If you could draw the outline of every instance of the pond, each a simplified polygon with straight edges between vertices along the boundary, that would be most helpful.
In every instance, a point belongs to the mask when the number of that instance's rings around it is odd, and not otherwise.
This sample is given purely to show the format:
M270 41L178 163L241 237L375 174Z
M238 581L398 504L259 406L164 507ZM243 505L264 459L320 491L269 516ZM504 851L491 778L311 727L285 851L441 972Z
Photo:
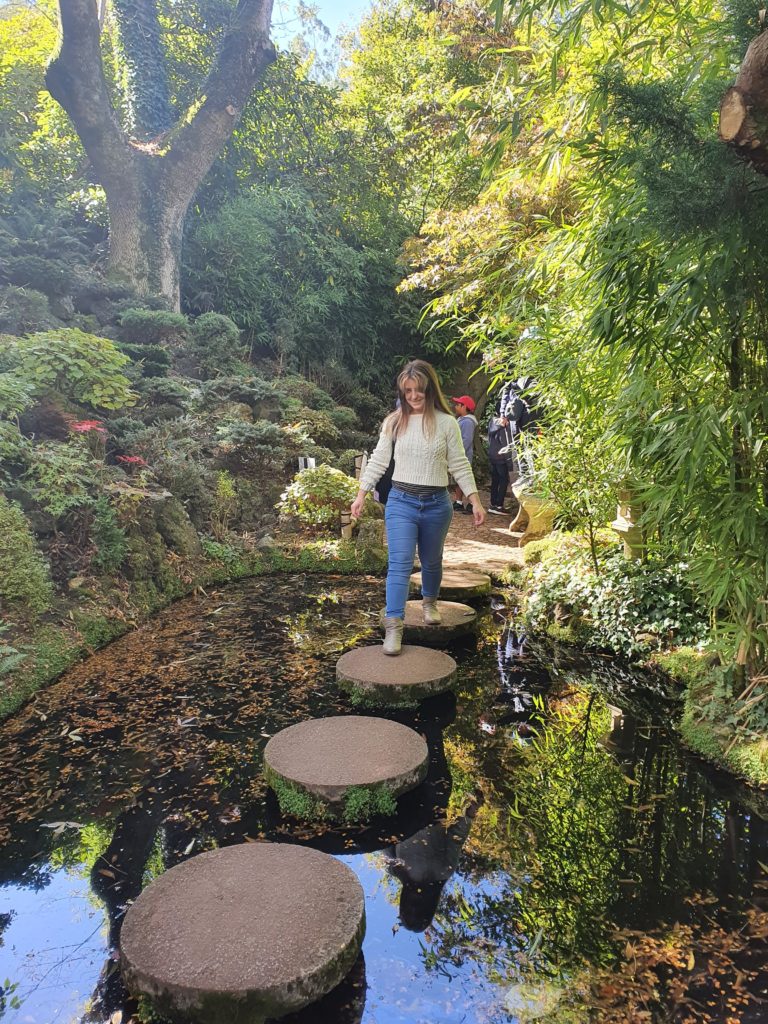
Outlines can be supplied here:
M614 1007L636 985L640 1001L655 967L666 977L687 976L674 1020L767 1020L765 960L768 839L764 802L683 753L665 727L671 709L656 701L657 717L641 710L631 674L610 685L610 704L592 668L557 668L551 676L530 653L501 597L482 611L478 642L452 651L460 664L458 692L391 715L421 731L431 748L427 783L400 800L399 814L364 828L316 829L281 817L259 774L263 746L278 729L309 717L358 712L334 686L334 664L342 650L374 638L382 587L378 580L299 576L251 580L184 600L68 673L0 727L0 986L0 1017L14 1024L124 1021L137 1011L121 987L115 952L124 907L153 877L187 857L221 845L265 840L307 843L336 855L356 871L366 894L367 931L362 956L350 978L323 1002L290 1020L348 1024L492 1024L536 1020L581 1021L583 1006L598 1006L594 1020L627 1021Z

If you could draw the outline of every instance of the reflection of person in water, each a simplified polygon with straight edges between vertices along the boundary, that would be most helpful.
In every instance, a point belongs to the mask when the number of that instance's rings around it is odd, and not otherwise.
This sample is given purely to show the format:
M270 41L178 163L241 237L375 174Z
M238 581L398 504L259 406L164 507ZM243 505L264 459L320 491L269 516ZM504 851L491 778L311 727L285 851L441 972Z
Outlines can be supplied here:
M482 802L482 795L478 792L470 795L466 801L460 817L449 825L443 822L434 822L395 846L387 856L389 872L402 882L399 910L400 919L404 927L414 932L422 932L429 926L435 914L444 885L457 869L462 849L471 829L472 822Z

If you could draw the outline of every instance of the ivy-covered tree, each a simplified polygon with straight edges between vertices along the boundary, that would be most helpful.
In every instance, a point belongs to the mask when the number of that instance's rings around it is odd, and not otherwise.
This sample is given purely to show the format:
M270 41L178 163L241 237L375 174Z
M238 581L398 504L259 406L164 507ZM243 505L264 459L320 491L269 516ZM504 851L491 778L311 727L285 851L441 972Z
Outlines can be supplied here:
M240 0L234 4L217 55L194 98L174 105L158 0L114 0L112 12L118 27L116 89L110 89L102 49L102 25L96 0L59 0L59 40L45 77L48 89L69 115L86 152L94 179L105 189L109 218L109 262L112 272L126 279L140 294L162 294L177 309L179 305L179 272L183 227L189 204L235 127L250 96L276 55L269 37L273 0Z

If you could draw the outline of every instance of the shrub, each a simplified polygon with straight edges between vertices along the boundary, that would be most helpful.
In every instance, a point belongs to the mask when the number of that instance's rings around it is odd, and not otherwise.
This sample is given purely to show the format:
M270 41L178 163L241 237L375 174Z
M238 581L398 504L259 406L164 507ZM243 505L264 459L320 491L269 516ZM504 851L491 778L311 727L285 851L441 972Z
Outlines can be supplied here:
M127 555L127 539L124 530L120 527L117 516L107 497L103 496L95 501L93 507L92 537L96 546L95 564L107 573L112 573L118 570Z
M6 332L13 335L21 335L51 326L52 318L47 297L41 292L31 289L9 287L0 289L0 332Z
M67 443L37 444L33 450L33 458L23 480L29 491L40 507L55 519L59 519L69 512L92 504L92 492L97 485L96 465L88 450L75 439Z
M298 375L289 375L279 379L276 383L277 390L287 397L299 400L302 404L310 409L321 410L330 410L336 408L336 403L330 395L316 384Z
M348 509L355 497L359 486L357 481L338 470L326 465L320 466L300 472L284 493L278 506L281 513L292 517L308 527L334 528L338 526L340 513Z
M29 463L32 453L32 446L29 440L23 435L15 424L7 421L0 420L0 478L10 479L14 475L23 470Z
M296 425L307 440L312 440L319 445L331 448L340 445L342 438L341 432L333 422L328 412L313 410L307 407L299 409L293 417Z
M211 532L218 541L224 540L229 532L229 526L237 511L238 503L237 493L234 480L228 472L224 471L218 474L215 493L211 515Z
M118 349L129 358L140 370L142 378L162 378L167 375L171 362L169 354L161 345L149 344L144 345L121 342Z
M277 425L265 420L258 420L253 423L242 420L226 421L218 427L217 434L219 461L230 470L245 473L252 473L271 463L281 463L285 460L287 453L285 433Z
M332 409L328 410L327 415L330 420L337 429L342 432L354 431L359 426L359 422L357 414L354 409L341 405L337 405Z
M211 311L198 317L192 327L187 349L199 368L200 372L204 379L230 374L235 370L246 354L237 325L228 317Z
M709 633L706 612L697 601L687 577L687 566L682 563L667 566L659 561L641 562L629 561L618 551L601 557L598 574L582 549L566 561L547 559L534 566L531 573L531 585L526 604L526 618L531 629L547 630L568 625L583 637L587 631L593 645L633 657L666 647L702 643Z
M88 404L96 408L116 409L132 404L136 397L123 371L129 359L120 352L112 341L72 328L37 333L17 340L12 356L14 363L13 368L0 376L0 415L13 416L18 410L3 403L4 383L36 397L50 388L78 403Z
M50 607L52 596L52 587L48 565L36 545L32 531L20 507L0 494L0 536L4 539L0 549L0 598L3 602L20 603L33 613L38 614Z
M186 337L189 325L187 319L183 314L164 310L154 310L143 308L131 308L124 311L120 320L121 333L124 341L140 345L151 345L168 344L178 346Z

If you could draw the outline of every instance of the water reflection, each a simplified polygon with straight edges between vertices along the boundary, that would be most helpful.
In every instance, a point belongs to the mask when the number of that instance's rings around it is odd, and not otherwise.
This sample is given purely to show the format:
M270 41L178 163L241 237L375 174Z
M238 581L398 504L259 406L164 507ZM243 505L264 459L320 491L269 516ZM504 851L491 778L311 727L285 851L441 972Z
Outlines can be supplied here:
M358 713L334 687L334 663L341 646L363 640L380 604L379 584L311 579L298 582L253 581L174 606L148 626L75 669L0 729L0 978L20 983L21 1010L4 1009L11 1024L102 1021L133 1009L120 984L113 953L127 902L161 871L207 848L246 841L305 842L334 853L355 869L366 892L368 931L357 977L321 1021L415 1024L423 1020L510 1022L530 1000L567 1000L567 979L584 967L613 963L626 946L616 929L638 932L716 919L722 927L740 927L746 907L766 908L766 802L682 754L659 721L639 710L631 675L587 663L567 667L559 654L544 671L503 607L483 615L477 648L461 650L459 692L392 715L425 735L431 756L425 785L400 799L398 814L364 828L312 829L280 817L260 778L261 751L269 736L294 721L317 715Z

